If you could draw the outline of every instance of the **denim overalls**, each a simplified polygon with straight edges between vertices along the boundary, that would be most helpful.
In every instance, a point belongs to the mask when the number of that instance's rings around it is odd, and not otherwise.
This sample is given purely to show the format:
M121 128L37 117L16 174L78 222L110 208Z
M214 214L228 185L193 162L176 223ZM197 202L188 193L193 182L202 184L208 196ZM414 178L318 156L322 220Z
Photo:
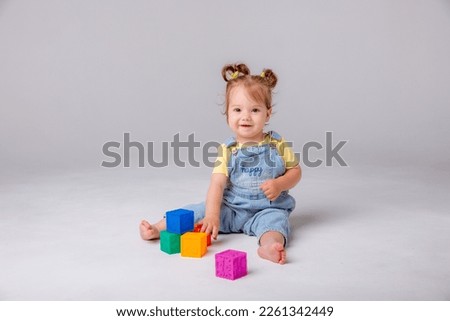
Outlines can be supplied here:
M237 141L233 138L226 142L227 148L232 149L228 165L229 182L224 192L221 208L220 227L220 233L244 233L251 236L255 236L259 239L267 231L277 231L282 234L287 242L289 234L289 225L288 218L295 206L295 199L284 190L275 201L269 201L259 187L264 181L283 175L285 171L284 161L278 152L275 144L269 144L245 146L239 149L235 147ZM205 203L184 206L184 208L194 210L196 222L205 216ZM270 138L281 141L281 136L274 132L269 132Z

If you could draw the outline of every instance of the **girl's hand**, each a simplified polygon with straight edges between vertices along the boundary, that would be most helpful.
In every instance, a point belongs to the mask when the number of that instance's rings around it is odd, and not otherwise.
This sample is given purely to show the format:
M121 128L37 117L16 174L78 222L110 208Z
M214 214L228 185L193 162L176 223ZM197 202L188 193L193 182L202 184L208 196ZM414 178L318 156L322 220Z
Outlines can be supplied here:
M211 216L206 215L204 219L199 222L202 226L201 230L199 231L209 234L213 237L214 240L216 240L218 235L220 225L220 221L218 216L214 215L209 215Z
M271 201L272 201L276 200L281 193L282 191L280 187L275 179L269 179L262 184L260 185L260 189L264 192L265 196Z

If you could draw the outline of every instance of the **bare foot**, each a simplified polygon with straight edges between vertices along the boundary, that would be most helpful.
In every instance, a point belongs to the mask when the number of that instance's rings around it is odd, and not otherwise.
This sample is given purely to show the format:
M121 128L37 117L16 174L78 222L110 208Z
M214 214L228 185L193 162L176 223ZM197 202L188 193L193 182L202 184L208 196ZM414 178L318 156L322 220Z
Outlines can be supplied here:
M282 243L274 242L276 243L272 243L265 245L261 245L258 249L258 253L261 258L277 263L282 264L286 263L286 252L284 247Z
M140 225L139 228L140 228L140 232L141 238L145 240L149 240L158 239L160 235L160 230L155 226L157 225L152 225L148 222L144 220L143 220Z

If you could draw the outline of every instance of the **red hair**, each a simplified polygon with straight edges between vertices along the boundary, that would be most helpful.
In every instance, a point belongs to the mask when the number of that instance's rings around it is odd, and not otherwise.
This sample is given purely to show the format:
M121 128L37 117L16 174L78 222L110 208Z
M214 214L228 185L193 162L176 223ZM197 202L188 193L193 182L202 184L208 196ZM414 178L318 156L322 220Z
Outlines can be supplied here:
M228 109L230 93L232 89L242 84L247 90L249 98L263 105L268 109L272 109L272 89L276 86L278 79L275 73L270 69L263 69L263 72L259 75L251 75L248 67L244 64L240 63L241 64L233 64L225 65L222 69L222 77L227 83L225 97L225 114L228 118Z

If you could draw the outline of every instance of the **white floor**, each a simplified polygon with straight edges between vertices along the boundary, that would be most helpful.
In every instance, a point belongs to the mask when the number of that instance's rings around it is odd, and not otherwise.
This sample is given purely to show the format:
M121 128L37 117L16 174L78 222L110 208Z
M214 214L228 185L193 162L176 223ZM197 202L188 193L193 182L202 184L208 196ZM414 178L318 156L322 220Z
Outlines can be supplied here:
M448 174L436 171L397 170L369 167L364 169L347 168L305 169L302 183L291 192L297 198L297 207L291 217L293 233L288 252L288 264L281 266L262 260L257 256L255 239L244 235L223 235L210 247L206 256L200 259L183 258L178 255L167 255L159 250L159 243L140 240L137 229L141 219L157 220L168 210L180 207L185 204L204 200L209 174L204 170L175 170L169 174L167 170L135 169L99 169L95 171L55 172L28 175L11 174L0 181L0 300L450 300L450 202L448 197L450 182ZM216 278L214 274L214 253L231 248L248 252L249 275L236 281Z

